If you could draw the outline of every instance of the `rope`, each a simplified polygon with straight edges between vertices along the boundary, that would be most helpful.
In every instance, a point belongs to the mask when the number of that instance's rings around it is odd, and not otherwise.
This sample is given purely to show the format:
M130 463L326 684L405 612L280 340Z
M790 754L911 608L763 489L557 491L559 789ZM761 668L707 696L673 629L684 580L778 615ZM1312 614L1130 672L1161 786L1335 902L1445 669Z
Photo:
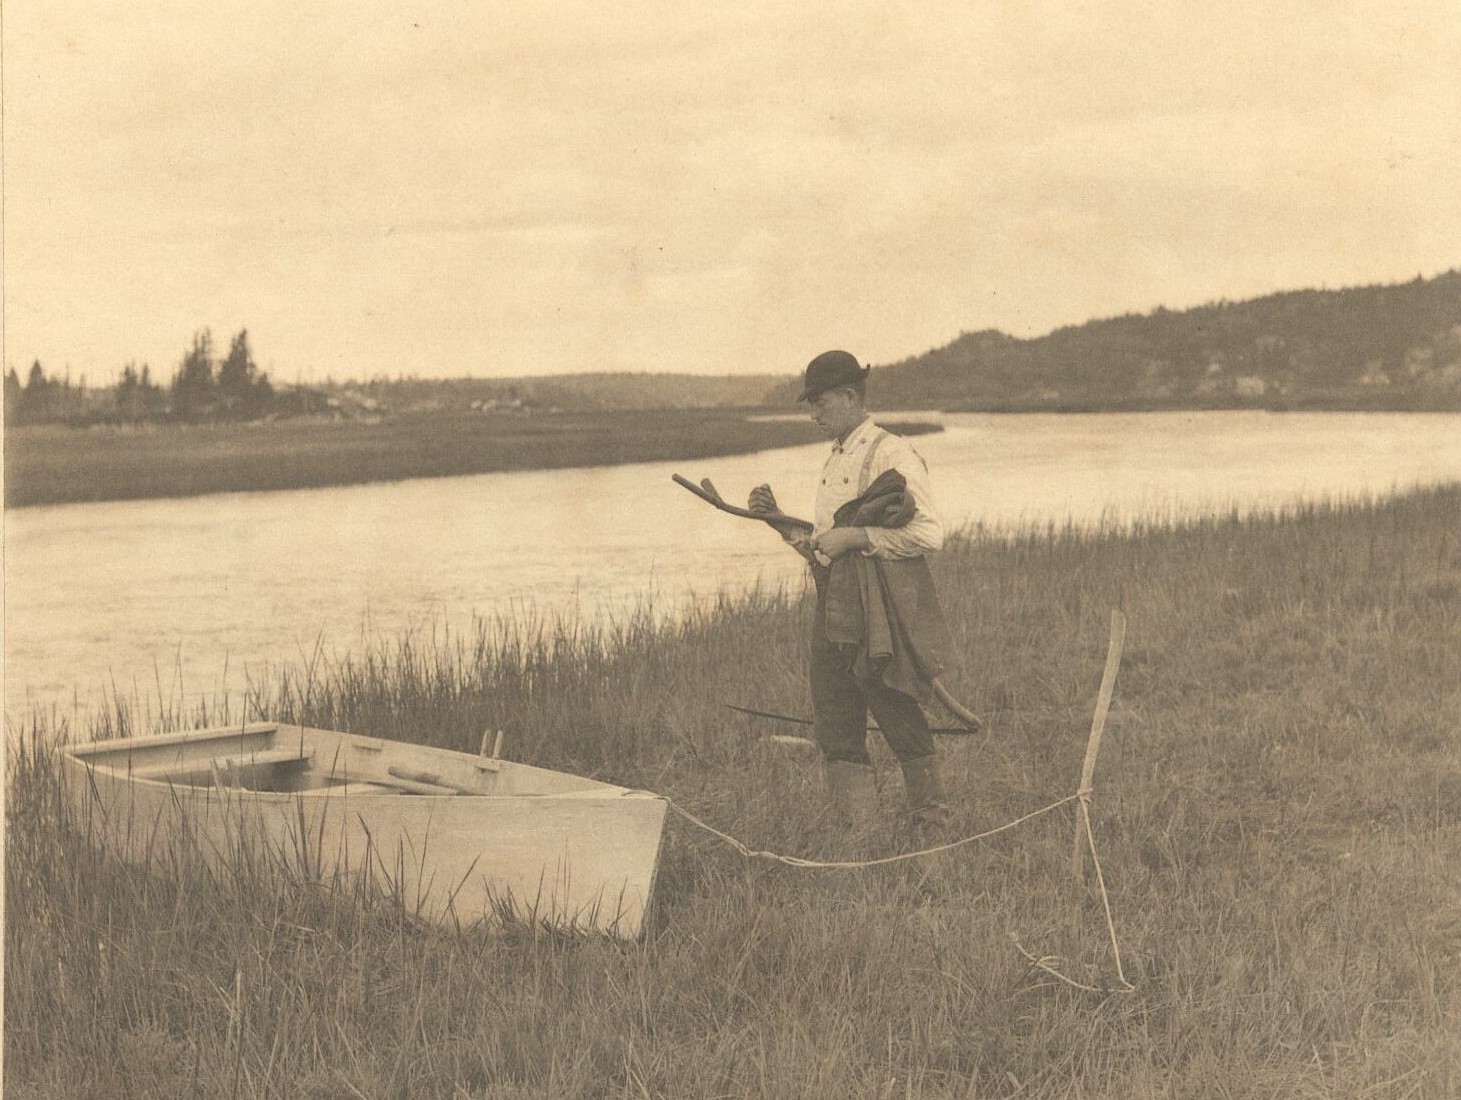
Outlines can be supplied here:
M1037 957L1025 949L1011 932L1010 938L1016 950L1039 970L1078 990L1095 993L1134 992L1136 987L1129 982L1124 973L1113 916L1089 818L1090 788L1085 788L997 827L951 842L896 855L860 861L825 861L808 859L767 850L753 849L742 841L708 824L670 799L665 799L670 809L688 822L722 841L746 858L772 861L796 868L841 870L870 868L902 862L947 851L992 837L1074 802L1078 802L1082 826L1093 861L1112 953L1120 986L1115 988L1093 986L1079 982L1060 972L1053 964L1061 961L1058 956Z
M1121 983L1123 992L1132 992L1135 988L1127 979L1124 973L1109 899L1099 858L1097 853L1089 815L1090 791L1083 791L1080 795L1080 812L1086 838L1094 866L1118 978Z
M1071 987L1086 992L1100 993L1111 992L1109 989L1090 985L1075 981L1056 969L1052 964L1062 961L1060 956L1046 956L1038 958L1024 948L1018 941L1014 933L1010 933L1010 940L1017 951L1029 961L1031 965Z
M1035 967L1074 988L1088 992L1102 993L1135 991L1135 987L1125 976L1109 900L1089 818L1090 789L1079 791L1081 825L1095 869L1096 877L1110 940L1111 950L1120 986L1115 989L1108 987L1097 987L1075 981L1056 969L1051 964L1061 961L1059 956L1046 956L1038 958L1024 948L1011 932L1010 938L1016 950Z
M766 850L754 850L741 841L712 827L672 801L667 799L671 809L693 824L720 839L748 858L769 860L804 869L860 869L902 862L949 850L994 836L1077 800L1080 795L1070 795L996 828L945 844L896 855L861 861L821 861L786 855Z

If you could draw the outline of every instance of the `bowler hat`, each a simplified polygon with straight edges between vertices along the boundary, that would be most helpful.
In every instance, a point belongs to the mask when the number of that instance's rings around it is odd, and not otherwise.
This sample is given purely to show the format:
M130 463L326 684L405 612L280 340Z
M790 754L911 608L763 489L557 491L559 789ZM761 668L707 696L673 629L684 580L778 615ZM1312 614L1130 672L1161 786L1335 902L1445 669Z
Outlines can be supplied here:
M831 350L816 356L808 365L805 372L804 389L798 400L809 401L825 391L844 385L857 385L865 380L870 368L861 366L853 355L843 350Z

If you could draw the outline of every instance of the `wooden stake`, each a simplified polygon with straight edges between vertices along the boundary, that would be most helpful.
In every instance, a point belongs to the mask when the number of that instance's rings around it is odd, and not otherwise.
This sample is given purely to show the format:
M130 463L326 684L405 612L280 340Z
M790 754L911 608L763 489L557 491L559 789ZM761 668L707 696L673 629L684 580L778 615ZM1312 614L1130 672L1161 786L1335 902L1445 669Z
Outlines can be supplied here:
M1087 819L1094 770L1118 672L1124 645L1126 622L1124 614L1119 610L1113 610L1112 615L1106 660L1093 718L1078 789L1081 819L1077 821L1072 857L1072 868L1077 881L1084 881L1086 864L1085 860L1087 843L1084 824Z
M497 730L491 754L488 757L488 739L493 731L484 729L479 750L479 757L476 763L477 770L485 772L499 772L501 767L500 755L504 738L504 731Z

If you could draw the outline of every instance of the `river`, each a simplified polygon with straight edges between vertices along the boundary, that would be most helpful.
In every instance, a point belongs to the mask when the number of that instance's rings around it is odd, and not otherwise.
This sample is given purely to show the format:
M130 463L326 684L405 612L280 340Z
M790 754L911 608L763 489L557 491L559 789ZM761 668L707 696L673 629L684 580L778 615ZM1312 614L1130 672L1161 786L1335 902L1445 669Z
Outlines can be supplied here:
M711 478L728 498L742 501L753 483L771 481L786 511L810 517L813 476L827 447L822 444L727 458L577 470L506 473L288 492L222 494L190 499L48 506L5 513L5 707L12 725L35 707L83 713L115 693L160 704L242 691L267 665L356 652L372 639L412 630L466 630L476 617L601 619L648 600L665 615L725 588L802 583L802 565L769 530L715 512L669 480L672 472ZM1461 414L1284 414L1225 412L1152 414L944 416L945 431L915 441L931 467L940 504L951 526L979 523L996 530L1066 519L1082 525L1146 517L1181 518L1214 511L1267 509L1300 500L1386 494L1418 485L1461 480Z

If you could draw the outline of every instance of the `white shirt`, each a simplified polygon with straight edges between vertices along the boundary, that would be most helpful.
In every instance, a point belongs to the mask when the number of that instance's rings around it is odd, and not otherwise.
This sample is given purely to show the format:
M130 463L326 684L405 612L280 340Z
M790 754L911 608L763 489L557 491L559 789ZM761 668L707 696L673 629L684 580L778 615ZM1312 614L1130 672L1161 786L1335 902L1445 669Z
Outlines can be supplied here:
M926 463L909 442L878 427L869 416L833 448L821 472L816 490L815 535L831 530L836 509L859 496L880 474L894 468L903 476L917 509L912 521L900 528L865 528L870 545L864 555L883 558L914 557L940 550L944 540L944 528L933 496ZM876 443L870 464L867 450Z

